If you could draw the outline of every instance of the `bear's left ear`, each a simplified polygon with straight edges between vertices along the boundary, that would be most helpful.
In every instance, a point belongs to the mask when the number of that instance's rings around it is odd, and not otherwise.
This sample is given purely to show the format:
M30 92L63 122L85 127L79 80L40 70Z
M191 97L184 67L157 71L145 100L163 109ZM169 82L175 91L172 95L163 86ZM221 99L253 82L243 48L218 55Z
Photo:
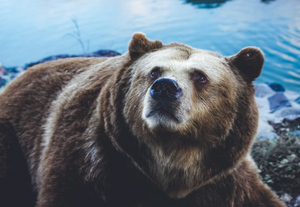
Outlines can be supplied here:
M129 53L132 60L134 60L138 58L147 52L154 49L158 49L162 47L162 42L158 41L151 41L146 38L144 34L140 33L135 33L133 36L131 41L129 45Z
M239 71L246 81L252 82L253 81L260 75L264 61L264 55L262 51L258 48L254 47L248 47L244 48L239 52L235 55L228 57L225 58L228 62L236 67Z

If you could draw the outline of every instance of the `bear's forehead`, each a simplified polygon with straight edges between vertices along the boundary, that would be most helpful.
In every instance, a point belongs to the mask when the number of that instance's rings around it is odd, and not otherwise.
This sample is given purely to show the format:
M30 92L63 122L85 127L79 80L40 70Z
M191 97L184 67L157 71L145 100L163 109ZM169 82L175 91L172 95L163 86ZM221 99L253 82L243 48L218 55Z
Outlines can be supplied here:
M209 51L191 48L187 47L185 48L181 46L177 48L175 47L165 48L151 53L146 56L140 63L142 67L142 70L145 75L149 73L153 68L158 67L162 69L163 71L168 72L180 74L182 75L191 73L193 71L198 70L204 72L209 78L214 80L219 81L233 74L225 60L222 56L216 53Z

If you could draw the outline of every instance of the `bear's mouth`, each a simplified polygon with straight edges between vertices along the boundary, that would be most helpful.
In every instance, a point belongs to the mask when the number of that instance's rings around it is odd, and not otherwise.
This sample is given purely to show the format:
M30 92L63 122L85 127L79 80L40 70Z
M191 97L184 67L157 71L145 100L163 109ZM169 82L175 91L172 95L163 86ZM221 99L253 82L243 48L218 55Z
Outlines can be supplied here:
M179 118L175 116L172 109L166 109L166 107L157 107L157 108L150 110L150 111L146 116L146 118L155 117L159 119L164 119L162 120L169 119L170 119L176 122L176 123L180 123L180 122Z

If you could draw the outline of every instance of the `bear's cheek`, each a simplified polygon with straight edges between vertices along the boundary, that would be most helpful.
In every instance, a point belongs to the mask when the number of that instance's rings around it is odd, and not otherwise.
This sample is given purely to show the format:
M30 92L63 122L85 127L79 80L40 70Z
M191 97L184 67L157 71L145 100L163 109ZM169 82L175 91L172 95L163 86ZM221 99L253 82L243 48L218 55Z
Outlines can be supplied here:
M232 128L236 113L235 100L235 96L227 91L223 91L222 94L226 94L226 98L219 93L215 93L207 91L209 93L202 93L200 98L198 97L193 100L195 104L192 105L191 112L191 119L193 123L197 130L198 140L207 141L209 145L216 143L221 139L226 137Z
M125 116L125 120L128 122L129 126L134 126L136 125L141 126L141 125L143 122L142 118L143 104L143 100L145 96L144 94L146 93L145 90L140 90L142 91L137 90L133 90L126 96L125 100L123 112Z

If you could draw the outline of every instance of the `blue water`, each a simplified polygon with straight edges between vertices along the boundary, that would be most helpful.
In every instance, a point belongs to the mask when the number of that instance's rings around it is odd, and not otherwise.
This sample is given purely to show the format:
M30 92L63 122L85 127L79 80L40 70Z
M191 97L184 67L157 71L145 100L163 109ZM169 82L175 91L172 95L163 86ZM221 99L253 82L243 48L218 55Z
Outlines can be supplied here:
M184 43L194 47L216 51L224 55L231 55L236 53L245 46L258 46L264 51L266 59L262 75L257 79L256 83L269 82L279 82L288 90L300 91L300 0L278 0L272 1L250 0L139 0L1 0L0 7L0 62L5 66L21 66L27 63L35 61L51 55L64 54L77 54L95 51L99 49L110 49L123 53L127 51L127 46L133 33L137 31L144 32L148 38L161 40L165 43L176 42Z

